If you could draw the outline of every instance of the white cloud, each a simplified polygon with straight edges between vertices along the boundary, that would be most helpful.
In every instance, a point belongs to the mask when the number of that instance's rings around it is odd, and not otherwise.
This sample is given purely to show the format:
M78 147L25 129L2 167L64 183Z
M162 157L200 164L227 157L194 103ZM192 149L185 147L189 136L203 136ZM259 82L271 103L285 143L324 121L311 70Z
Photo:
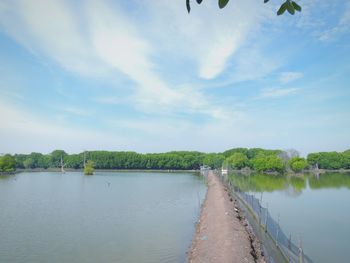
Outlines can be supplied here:
M238 50L244 45L249 35L257 33L260 29L262 22L269 20L272 13L271 6L266 6L262 7L261 3L253 0L238 0L231 5L221 10L217 7L217 3L208 1L203 2L200 6L194 4L192 9L191 14L187 14L181 1L174 2L170 5L162 1L147 1L146 6L150 6L150 12L153 19L146 27L153 28L157 33L151 32L153 36L157 39L158 47L173 51L177 51L177 55L186 57L192 60L197 64L199 77L206 79L212 79L221 75L227 68L229 59L233 57ZM161 30L162 34L158 34Z
M97 102L97 103L109 105L119 105L127 103L127 100L124 98L119 97L115 96L102 96L100 97L96 97L92 99L93 102Z
M91 113L91 112L85 109L80 108L71 106L68 106L64 107L58 109L66 113L71 114L82 117L88 117Z
M177 111L191 113L201 113L206 114L214 118L223 118L231 114L220 106L212 105L205 96L197 90L192 89L190 85L183 85L179 87L170 86L159 76L151 59L155 52L153 49L158 47L154 40L143 38L137 28L116 9L111 10L107 5L95 2L90 2L89 8L90 26L92 40L97 53L102 61L111 66L116 68L128 76L137 83L137 88L131 97L135 103L135 107L145 112L156 112L167 113Z
M281 72L279 79L282 84L286 84L299 79L303 77L305 75L301 72L283 72L282 74Z
M254 46L243 50L238 56L236 63L232 69L232 73L230 76L230 82L239 82L243 81L256 80L261 78L269 74L278 68L282 64L279 57L278 60L274 55L270 54L266 56L259 46L253 45Z
M228 145L243 144L256 139L256 137L246 131L247 123L247 118L239 126L235 120L217 120L200 124L180 119L155 118L147 119L125 119L117 118L108 122L110 129L101 131L92 131L91 128L87 129L83 127L73 127L67 123L62 121L50 119L40 118L26 109L13 106L4 101L0 101L0 109L3 117L0 123L0 148L1 152L17 153L28 153L34 151L48 153L55 149L63 149L71 153L80 152L85 149L92 150L98 149L113 150L136 150L142 152L150 152L177 150L191 150L214 151L224 150Z
M338 37L347 32L350 30L350 2L348 2L345 7L345 10L338 22L335 26L326 30L320 34L319 38L321 41L328 42L336 40Z
M2 119L0 123L0 146L1 152L29 152L34 151L49 152L55 149L65 149L71 152L77 152L82 151L81 147L84 145L92 149L97 149L104 148L108 149L115 148L128 149L128 143L132 145L132 140L131 140L115 133L111 134L105 131L103 132L88 130L82 127L74 127L65 122L51 119L40 118L26 109L22 109L9 104L6 101L0 100L0 111L2 114Z
M220 74L225 69L227 61L237 48L237 41L235 36L223 36L214 43L211 48L206 54L202 56L200 69L199 72L200 77L206 79L210 79L214 78Z
M191 87L181 88L166 83L157 72L155 63L151 60L155 53L154 48L158 49L157 41L142 34L130 18L125 16L121 10L116 5L111 5L104 1L90 1L83 5L82 13L76 14L71 3L64 1L51 0L45 1L41 0L25 1L19 0L15 2L10 1L4 2L0 10L1 15L0 22L1 27L11 36L28 49L42 59L43 57L51 59L68 71L89 76L98 76L114 68L117 75L123 73L138 85L134 88L126 87L131 93L128 97L129 103L139 110L149 112L171 112L175 111L188 112L197 112L207 114L215 118L224 114L217 114L225 111L222 107L213 105L198 91L191 89ZM223 62L216 62L217 73L222 70ZM166 32L167 28L159 25L157 32ZM180 36L177 43L182 41ZM226 40L222 44L227 45ZM182 13L184 11L181 4Z
M300 89L296 88L266 88L268 89L263 89L259 97L260 98L278 98L288 96L296 93L299 92Z
M87 36L83 34L83 28L78 21L78 17L65 1L49 0L34 0L30 1L22 0L4 2L4 7L0 9L0 25L7 33L33 53L40 57L48 57L56 62L66 70L86 75L97 74L101 69L102 65L96 58L88 40Z

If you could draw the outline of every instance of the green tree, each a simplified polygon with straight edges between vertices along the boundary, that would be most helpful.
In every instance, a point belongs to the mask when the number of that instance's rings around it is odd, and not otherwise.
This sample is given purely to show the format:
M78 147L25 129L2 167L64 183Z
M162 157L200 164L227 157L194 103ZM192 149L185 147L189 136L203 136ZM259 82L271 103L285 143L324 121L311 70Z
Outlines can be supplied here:
M295 172L299 172L303 170L307 167L307 160L306 162L305 158L297 157L292 157L288 162L288 164L293 171Z
M250 148L247 153L247 157L250 159L252 159L258 156L265 155L263 156L272 155L278 155L282 153L284 151L280 150L274 150L258 148Z
M79 154L73 154L65 156L64 161L66 169L67 168L78 169L83 167L83 155Z
M311 153L307 155L307 161L309 165L314 166L318 165L320 161L320 154L318 153Z
M350 169L350 150L346 150L348 151L344 151L342 154L343 158L342 157L343 163L343 165L342 165L344 169Z
M285 166L283 160L279 157L275 155L260 155L251 160L252 166L256 171L261 172L274 172L272 171L283 172L285 168Z
M3 155L5 156L0 157L0 172L13 172L15 171L15 167L16 163L15 158L9 154Z
M324 169L339 169L344 168L346 161L344 163L344 157L346 158L347 155L343 153L333 152L321 152L317 153L312 153L307 156L307 160L310 165L314 166L317 164L319 168Z
M42 156L38 159L37 163L37 167L39 168L43 168L46 169L50 167L50 156L48 155L40 155Z
M25 168L23 164L24 160L25 161L27 157L27 155L23 154L15 154L14 156L16 164L16 168Z
M84 171L84 175L93 175L94 171L94 163L90 160L88 160L85 165Z
M27 158L23 161L23 164L24 168L29 169L35 168L35 164L33 159L29 157Z
M238 152L237 152L225 159L226 164L230 167L234 169L241 169L248 166L248 159L246 155L242 153Z
M56 168L61 166L61 158L63 158L64 159L67 154L65 151L61 150L54 150L50 155L50 167L52 167Z
M211 168L216 169L221 168L222 165L224 160L225 160L224 156L221 154L213 153L209 153L211 154L206 154L203 160L203 164L206 165L210 166Z
M223 154L226 158L231 156L235 153L241 153L247 156L249 151L247 148L233 148L228 150L227 150L223 152Z

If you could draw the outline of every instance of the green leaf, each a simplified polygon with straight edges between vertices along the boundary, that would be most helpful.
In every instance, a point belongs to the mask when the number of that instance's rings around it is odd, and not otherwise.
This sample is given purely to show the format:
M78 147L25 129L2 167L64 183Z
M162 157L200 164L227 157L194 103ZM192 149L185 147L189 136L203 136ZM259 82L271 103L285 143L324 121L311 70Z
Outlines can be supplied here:
M295 2L293 0L292 4L295 10L299 11L300 13L302 9L300 5L299 5Z
M218 3L218 4L221 9L225 7L229 1L230 0L219 0Z
M189 14L191 9L190 6L190 0L186 0L186 7Z
M277 12L277 15L281 15L286 11L287 7L287 3L286 2L282 4Z
M291 1L289 0L286 1L287 5L287 11L292 15L296 14L295 13L295 10L293 5Z

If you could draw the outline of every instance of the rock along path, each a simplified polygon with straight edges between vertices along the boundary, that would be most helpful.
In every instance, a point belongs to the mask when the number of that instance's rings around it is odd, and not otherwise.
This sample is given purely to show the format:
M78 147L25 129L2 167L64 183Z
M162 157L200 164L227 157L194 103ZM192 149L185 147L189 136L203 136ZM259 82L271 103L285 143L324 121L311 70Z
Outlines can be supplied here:
M252 248L250 237L246 228L238 217L238 213L234 209L234 202L221 182L212 172L209 172L208 179L208 189L199 220L196 227L196 231L188 257L188 263L224 263L265 262L260 259L256 260L251 254Z

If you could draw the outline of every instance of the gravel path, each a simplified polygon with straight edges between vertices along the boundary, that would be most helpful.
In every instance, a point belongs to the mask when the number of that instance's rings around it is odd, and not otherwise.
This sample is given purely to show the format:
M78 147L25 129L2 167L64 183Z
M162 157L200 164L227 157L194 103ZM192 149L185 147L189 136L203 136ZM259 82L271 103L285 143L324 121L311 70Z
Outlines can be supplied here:
M250 262L248 263L259 262L264 262L259 253L259 258L254 258L252 254L253 249L251 236L246 228L247 224L244 220L240 219L240 213L234 210L235 202L229 195L227 190L222 184L220 180L211 171L208 176L208 188L206 198L201 211L200 219L196 227L196 232L188 257L188 263L228 263L232 262L239 263Z

